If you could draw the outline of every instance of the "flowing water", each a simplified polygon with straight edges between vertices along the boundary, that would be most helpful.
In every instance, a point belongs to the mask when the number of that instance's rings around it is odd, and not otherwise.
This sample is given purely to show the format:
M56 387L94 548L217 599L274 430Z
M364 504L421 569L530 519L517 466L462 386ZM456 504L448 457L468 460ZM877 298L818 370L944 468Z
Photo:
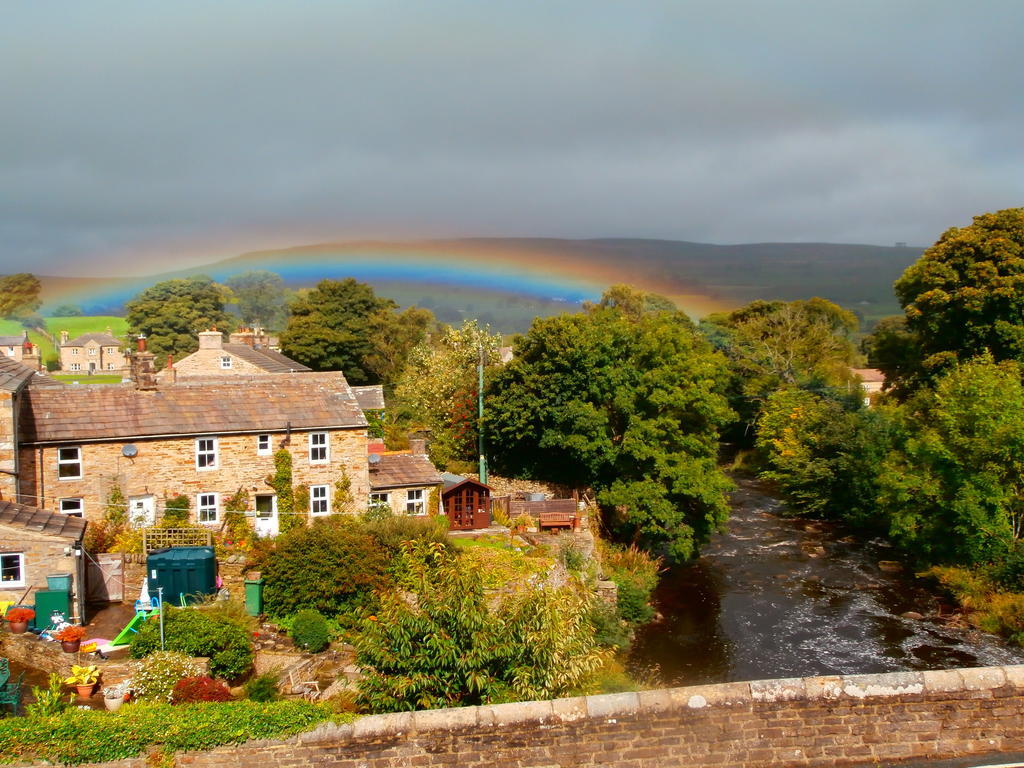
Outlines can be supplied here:
M754 479L739 478L733 500L728 532L714 536L695 563L666 572L654 598L661 618L639 631L630 658L632 668L655 669L663 685L680 685L773 678L966 667L1024 663L1024 649L1013 648L994 636L964 628L951 621L952 606L892 562L897 556L884 541L860 542L829 523L779 517L782 504Z

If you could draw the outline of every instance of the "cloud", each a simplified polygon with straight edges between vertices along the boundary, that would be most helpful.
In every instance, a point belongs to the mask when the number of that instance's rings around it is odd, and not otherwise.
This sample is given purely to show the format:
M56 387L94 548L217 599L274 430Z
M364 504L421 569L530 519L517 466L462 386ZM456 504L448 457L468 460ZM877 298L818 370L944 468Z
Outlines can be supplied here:
M5 111L0 133L0 268L73 273L126 268L145 271L141 254L170 253L188 243L215 243L220 252L362 236L533 235L576 237L643 236L724 242L799 240L926 243L980 211L1020 204L1024 187L1019 139L1024 102L1015 96L1024 56L1015 37L1024 22L1024 5L1008 0L970 7L954 2L605 3L604 2L292 3L35 3L10 8L0 38L0 99Z

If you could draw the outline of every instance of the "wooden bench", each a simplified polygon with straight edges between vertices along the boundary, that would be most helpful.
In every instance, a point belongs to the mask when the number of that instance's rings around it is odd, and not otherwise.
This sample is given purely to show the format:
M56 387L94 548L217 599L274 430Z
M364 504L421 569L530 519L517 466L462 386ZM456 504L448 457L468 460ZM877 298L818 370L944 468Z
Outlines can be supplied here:
M539 530L552 529L563 529L572 530L578 528L578 518L576 514L571 512L541 512L539 515L539 521L538 526Z

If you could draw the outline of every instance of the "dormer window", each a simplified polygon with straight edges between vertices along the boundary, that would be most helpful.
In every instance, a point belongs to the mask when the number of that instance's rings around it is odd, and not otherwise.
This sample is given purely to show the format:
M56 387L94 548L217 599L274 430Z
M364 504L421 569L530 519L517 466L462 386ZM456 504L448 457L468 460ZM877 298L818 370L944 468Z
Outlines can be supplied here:
M221 369L232 369L232 358L229 356L220 356L220 365Z

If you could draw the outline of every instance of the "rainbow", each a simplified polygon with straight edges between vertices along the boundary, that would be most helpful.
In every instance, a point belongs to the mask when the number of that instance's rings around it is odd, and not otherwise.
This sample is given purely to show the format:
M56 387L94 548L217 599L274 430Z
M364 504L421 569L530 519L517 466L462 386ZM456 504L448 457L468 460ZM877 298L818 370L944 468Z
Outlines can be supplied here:
M681 279L651 273L636 261L623 259L620 252L604 251L583 241L518 241L456 240L407 243L371 242L333 243L253 252L186 270L159 271L147 277L113 279L59 278L44 279L44 309L63 303L76 303L88 311L118 306L157 281L201 273L220 281L247 270L263 269L276 272L293 288L312 286L320 280L350 277L378 286L400 284L423 286L426 292L454 289L496 296L517 296L536 300L574 304L597 299L610 284L625 283L668 296L692 316L700 317L725 305Z

